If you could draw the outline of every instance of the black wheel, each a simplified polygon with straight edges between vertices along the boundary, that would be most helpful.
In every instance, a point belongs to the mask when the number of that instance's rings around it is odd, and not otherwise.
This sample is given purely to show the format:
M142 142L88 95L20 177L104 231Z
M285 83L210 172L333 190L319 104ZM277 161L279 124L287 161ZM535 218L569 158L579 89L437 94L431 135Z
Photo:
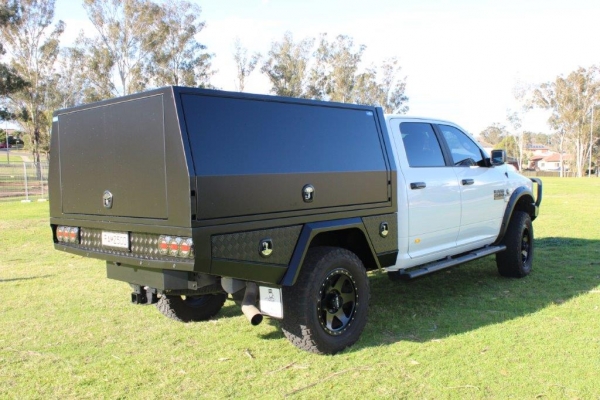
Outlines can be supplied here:
M280 322L284 334L296 347L310 352L322 354L334 354L353 344L359 339L367 320L368 305L370 296L368 279L362 262L355 254L345 249L332 247L317 247L309 251L295 286L283 288L284 319Z
M212 295L190 296L178 296L162 295L156 306L161 313L167 317L182 322L205 321L217 314L222 307L226 299L226 294L210 294Z
M496 262L499 273L503 276L520 278L526 276L531 272L532 268L534 248L534 235L531 217L526 212L520 211L515 211L510 221L507 231L502 243L506 246L506 250L496 254Z

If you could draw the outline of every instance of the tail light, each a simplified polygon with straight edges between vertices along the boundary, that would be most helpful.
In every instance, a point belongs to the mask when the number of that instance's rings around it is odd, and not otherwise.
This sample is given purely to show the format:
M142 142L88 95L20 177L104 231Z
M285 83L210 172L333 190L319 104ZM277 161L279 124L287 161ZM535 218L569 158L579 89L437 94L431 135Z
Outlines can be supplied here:
M168 255L173 257L188 258L194 258L193 247L193 241L191 238L179 237L173 237L164 235L160 235L158 242L158 250L161 255Z
M58 226L56 230L56 237L59 243L80 243L80 230L78 227Z
M172 238L170 243L169 244L169 255L175 257L179 256L180 246L182 239L179 237L174 237L176 238Z
M188 238L181 242L180 246L179 255L183 257L193 257L192 251L193 247L193 242L191 238Z
M159 238L158 245L159 254L162 255L167 255L169 252L169 247L171 239L171 237L169 236L162 236L162 234Z

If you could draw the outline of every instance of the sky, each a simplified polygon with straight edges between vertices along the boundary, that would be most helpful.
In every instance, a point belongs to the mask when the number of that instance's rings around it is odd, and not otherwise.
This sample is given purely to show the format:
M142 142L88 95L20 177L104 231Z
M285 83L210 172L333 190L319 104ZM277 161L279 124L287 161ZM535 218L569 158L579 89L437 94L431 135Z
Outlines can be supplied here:
M507 110L520 110L514 95L515 88L554 80L559 75L566 75L580 67L586 68L600 63L600 1L596 0L287 0L204 0L195 2L202 7L201 19L207 24L197 38L214 55L212 67L218 71L210 83L224 90L235 90L234 40L237 36L249 52L268 53L272 42L281 40L286 31L290 31L296 41L326 32L331 39L340 34L351 36L356 44L367 45L363 60L366 67L395 56L402 67L401 75L406 77L409 115L451 120L475 135L493 123L508 125ZM83 0L56 0L56 17L67 24L62 44L72 43L80 29L94 32L81 5ZM524 113L522 130L551 133L546 121L548 116L543 110ZM268 93L270 84L258 67L246 82L246 92Z

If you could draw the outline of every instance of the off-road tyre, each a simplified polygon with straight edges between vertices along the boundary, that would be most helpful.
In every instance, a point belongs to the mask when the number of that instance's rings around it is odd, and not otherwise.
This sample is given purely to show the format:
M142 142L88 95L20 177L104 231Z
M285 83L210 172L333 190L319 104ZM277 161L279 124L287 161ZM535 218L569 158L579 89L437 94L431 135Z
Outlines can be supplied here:
M501 276L520 278L527 276L532 269L534 250L534 232L530 215L522 211L515 211L509 223L509 225L502 243L506 246L506 250L496 254L496 261L498 270Z
M316 354L334 354L354 344L359 338L366 324L370 294L369 283L364 265L358 257L349 250L333 247L317 247L309 250L296 283L292 286L283 288L284 317L280 324L284 334L296 347Z
M190 296L184 298L181 296L176 296L162 295L156 305L157 309L165 316L171 319L182 322L191 322L204 321L209 319L218 313L222 307L227 297L227 294L208 294L210 295Z

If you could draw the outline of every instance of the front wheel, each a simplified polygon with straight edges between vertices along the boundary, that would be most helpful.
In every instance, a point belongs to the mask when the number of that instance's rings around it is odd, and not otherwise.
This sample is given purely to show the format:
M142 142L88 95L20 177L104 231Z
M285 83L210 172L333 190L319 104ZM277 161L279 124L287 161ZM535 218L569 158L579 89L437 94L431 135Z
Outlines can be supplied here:
M506 246L506 250L496 254L496 262L499 273L503 276L520 278L528 275L532 271L534 243L534 236L532 223L530 215L522 211L515 211L510 221L509 225L502 243Z
M284 318L281 322L283 333L298 348L314 353L325 354L334 354L355 343L359 338L366 324L369 299L370 295L368 279L362 262L355 254L345 249L332 247L318 247L309 250L298 279L294 286L283 288Z
M162 295L156 306L163 315L169 318L182 322L187 322L204 321L209 319L218 313L222 307L226 299L226 294L208 294L210 295L190 296L180 296Z

